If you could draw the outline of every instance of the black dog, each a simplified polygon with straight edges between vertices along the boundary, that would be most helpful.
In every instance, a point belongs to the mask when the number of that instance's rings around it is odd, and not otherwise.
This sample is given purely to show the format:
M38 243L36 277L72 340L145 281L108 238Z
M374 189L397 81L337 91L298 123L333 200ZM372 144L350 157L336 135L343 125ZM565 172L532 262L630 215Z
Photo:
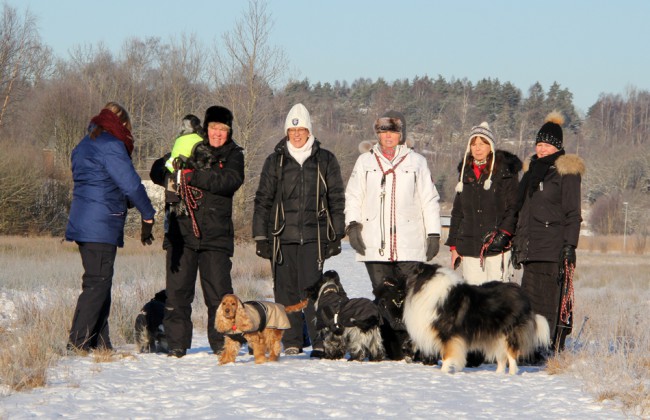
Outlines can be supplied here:
M438 359L437 355L424 357L417 350L413 342L411 341L402 318L404 310L404 304L406 296L406 276L400 276L393 278L386 278L380 286L373 291L375 295L377 304L383 319L383 322L380 328L383 344L388 358L392 360L405 360L409 363L414 362L421 362L426 365L433 365L437 364Z
M140 313L136 318L135 325L134 339L139 352L143 353L168 352L168 347L163 325L164 311L165 303L167 299L166 290L162 290L155 294L154 298L144 305Z
M318 283L307 289L308 296L313 300L316 312L316 326L323 341L325 359L339 359L344 357L348 351L350 355L350 361L362 361L367 358L371 361L379 361L383 360L385 353L381 340L381 335L379 329L382 319L377 306L368 298L348 298L338 275L335 271L331 270L324 273Z

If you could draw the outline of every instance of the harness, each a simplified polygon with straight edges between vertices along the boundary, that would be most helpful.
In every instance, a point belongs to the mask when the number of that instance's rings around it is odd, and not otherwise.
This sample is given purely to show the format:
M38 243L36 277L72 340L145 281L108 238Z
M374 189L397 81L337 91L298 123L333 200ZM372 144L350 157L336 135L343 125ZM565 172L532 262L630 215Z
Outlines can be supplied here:
M381 182L380 205L380 219L381 247L378 253L383 256L386 243L385 242L385 222L384 218L385 204L385 197L386 193L385 189L386 179L387 175L392 174L391 200L390 209L390 261L392 262L397 261L398 257L397 250L396 214L396 174L395 169L404 161L408 154L401 157L389 170L385 171L378 155L378 154L373 151L375 157L382 174Z
M225 334L232 335L238 335L255 332L263 331L266 327L268 320L267 306L258 301L249 301L242 303L244 310L251 308L255 310L259 316L259 323L253 330L245 331L238 331L237 325L233 325L232 330L225 332Z

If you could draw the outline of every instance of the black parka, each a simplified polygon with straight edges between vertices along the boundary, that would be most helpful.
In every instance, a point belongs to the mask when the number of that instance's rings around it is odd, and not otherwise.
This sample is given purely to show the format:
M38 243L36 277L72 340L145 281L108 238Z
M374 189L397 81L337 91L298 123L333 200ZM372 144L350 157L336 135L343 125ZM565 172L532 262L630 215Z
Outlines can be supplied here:
M171 245L188 247L195 250L215 250L224 252L231 257L234 251L234 231L232 219L232 212L233 196L243 183L244 179L244 158L243 149L230 138L223 146L217 148L210 146L206 139L202 145L212 158L213 163L210 169L198 170L193 171L188 185L201 189L202 196L197 200L198 208L193 212L200 231L200 238L194 234L191 217L185 213L171 212L169 218L169 229L165 237L164 246L165 250Z
M582 218L581 213L581 177L585 170L583 160L576 155L564 155L557 158L554 165L549 168L545 175L541 186L531 194L526 188L527 178L526 173L521 182L522 186L521 196L523 200L519 214L514 246L517 262L521 263L530 262L560 262L560 256L563 246L567 244L577 246Z
M339 239L344 236L344 212L345 204L344 185L341 177L339 163L332 153L320 147L318 140L314 141L311 154L301 166L290 154L287 148L287 137L276 145L273 153L268 156L264 164L254 202L254 211L252 232L255 240L264 239L271 241L276 227L283 227L277 234L282 244L297 244L312 243L318 241L318 227L320 227L320 242L328 242L328 225L326 212L320 210L327 207L331 221L329 240ZM321 181L317 180L320 166Z
M515 234L518 181L518 174L522 167L522 162L518 157L506 151L497 150L495 154L495 163L492 178L492 185L488 190L484 190L484 184L489 174L483 174L477 179L472 167L472 159L468 159L464 171L462 192L456 194L452 209L450 230L446 245L455 246L458 253L463 256L479 257L485 235L496 230L502 230L511 234ZM459 172L462 166L462 161L459 165Z

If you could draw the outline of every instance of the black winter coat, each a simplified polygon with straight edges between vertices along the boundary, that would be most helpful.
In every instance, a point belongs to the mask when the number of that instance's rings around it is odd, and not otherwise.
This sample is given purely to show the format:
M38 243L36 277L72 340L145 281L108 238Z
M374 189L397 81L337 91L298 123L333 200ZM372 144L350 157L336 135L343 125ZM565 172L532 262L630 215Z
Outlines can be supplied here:
M192 173L189 184L200 189L203 195L198 201L198 207L194 213L200 232L200 238L196 237L194 233L190 216L184 213L172 212L169 217L169 228L163 246L166 250L170 246L182 246L197 250L219 250L232 257L234 250L234 229L232 221L232 213L233 195L241 186L244 180L244 156L242 148L230 139L222 147L216 148L209 145L206 140L203 144L213 163L210 169L196 170Z
M577 246L582 218L581 213L581 177L585 170L584 163L577 155L564 155L557 158L554 165L549 168L544 177L541 186L531 194L527 188L528 167L521 182L521 195L523 202L519 214L514 246L515 259L518 263L531 262L560 262L560 253L565 244Z
M458 253L463 256L479 257L484 237L487 233L497 230L503 230L511 234L515 233L517 202L518 174L522 167L522 162L518 157L506 151L497 150L495 154L495 163L490 190L484 190L484 183L489 175L483 173L477 180L472 167L472 160L468 159L464 172L462 192L456 194L453 205L451 217L451 224L446 245L455 246ZM459 165L459 173L462 166L462 161Z
M339 239L344 236L345 223L344 214L345 202L344 187L338 161L332 153L320 147L320 143L315 139L312 152L302 166L290 155L286 145L288 140L286 137L275 146L274 153L268 156L264 164L254 202L254 211L252 232L254 238L272 241L277 209L278 219L278 226L284 226L278 235L282 244L300 244L317 242L319 227L321 242L328 242L328 226L326 213L318 209L327 208L331 219L332 232L329 239L334 241L333 234ZM322 179L318 180L319 166Z

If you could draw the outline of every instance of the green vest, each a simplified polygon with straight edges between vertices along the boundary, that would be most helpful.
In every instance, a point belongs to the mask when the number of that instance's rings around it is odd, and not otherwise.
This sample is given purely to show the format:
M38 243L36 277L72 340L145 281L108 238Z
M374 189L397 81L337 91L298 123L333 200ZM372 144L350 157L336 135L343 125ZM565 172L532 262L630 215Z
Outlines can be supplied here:
M173 164L176 158L182 155L186 158L191 157L195 147L197 144L203 141L202 137L195 133L189 133L181 136L177 138L172 149L170 158L167 161L165 165L170 172L174 172L174 168Z

